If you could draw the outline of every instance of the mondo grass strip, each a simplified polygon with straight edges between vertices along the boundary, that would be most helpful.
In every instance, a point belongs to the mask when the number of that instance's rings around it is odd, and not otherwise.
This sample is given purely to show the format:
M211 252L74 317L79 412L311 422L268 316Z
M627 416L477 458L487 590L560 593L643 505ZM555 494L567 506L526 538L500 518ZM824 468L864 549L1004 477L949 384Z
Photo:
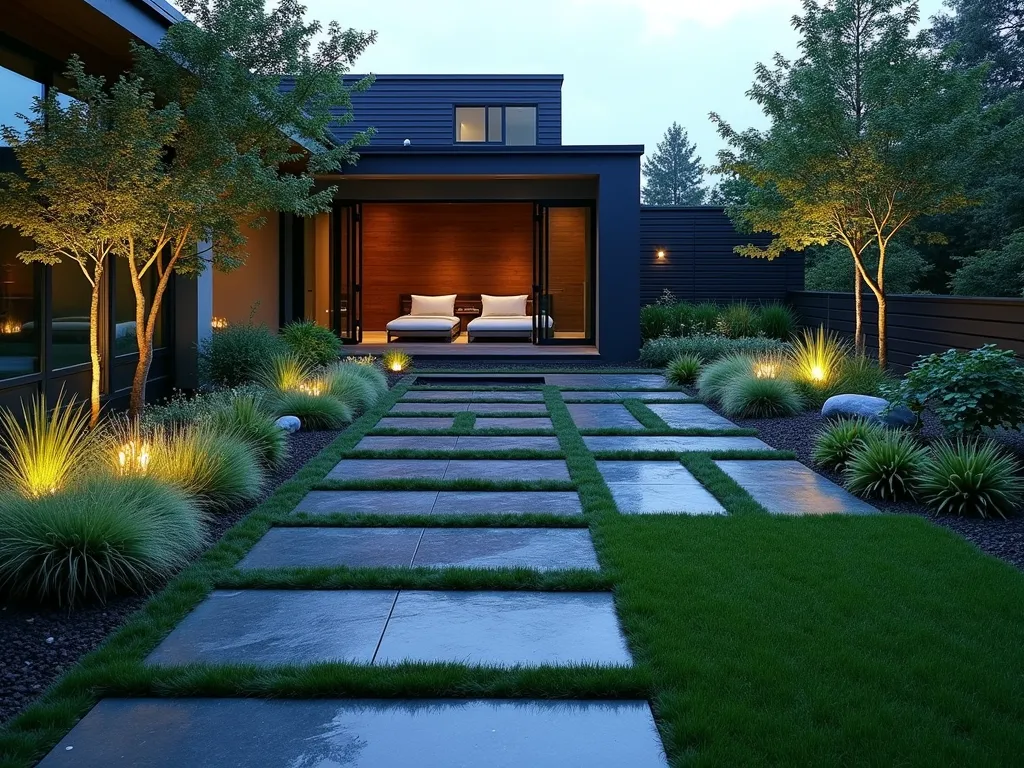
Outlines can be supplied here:
M104 689L102 683L144 674L143 659L214 587L267 531L276 517L291 511L306 494L335 466L342 455L353 447L406 390L406 384L400 382L297 473L283 483L255 509L224 534L218 542L153 596L95 650L86 655L66 673L56 680L44 694L8 723L0 733L0 766L31 766L50 750L97 701Z
M667 422L650 409L644 402L638 399L624 399L623 404L629 413L647 429L654 430L668 430L670 427Z
M452 431L472 431L474 427L477 418L476 414L470 411L458 413L454 415Z
M613 428L583 428L579 431L582 436L684 436L707 437L742 436L757 436L757 431L753 429L741 428L718 429L698 428L667 428L663 429L627 428Z
M720 502L730 515L748 515L752 514L767 515L767 511L757 502L737 483L715 464L715 459L708 455L689 453L681 455L680 460L683 465L705 489Z
M706 457L713 461L736 460L796 460L795 452L787 451L766 450L768 451L748 450L708 451L683 452L667 450L645 450L641 451L627 450L608 450L593 452L594 459L600 460L643 461L674 460L689 456Z
M314 484L311 490L410 490L433 491L572 491L576 488L571 481L549 480L528 481L524 480L488 480L468 478L451 479L413 478L381 478L372 480L323 480Z
M368 436L458 436L512 436L516 437L551 436L555 435L554 429L541 429L498 427L479 429L454 427L446 429L392 428L374 428ZM546 413L543 418L548 418Z
M513 591L571 591L580 592L609 591L613 585L609 577L599 571L579 569L540 571L527 568L501 568L487 569L460 567L435 568L423 567L303 567L295 568L237 570L224 575L216 582L219 588L244 589L314 589L318 590L361 589L395 589L463 591L478 590Z
M557 449L547 450L525 449L483 450L407 449L393 449L383 450L361 449L348 451L342 458L347 459L367 459L384 460L407 459L496 460L556 460L564 457Z
M485 513L454 515L391 515L371 513L352 513L338 512L315 515L303 512L279 517L274 524L283 527L399 527L474 528L587 528L587 521L580 515L555 515L547 513L507 513L491 514Z

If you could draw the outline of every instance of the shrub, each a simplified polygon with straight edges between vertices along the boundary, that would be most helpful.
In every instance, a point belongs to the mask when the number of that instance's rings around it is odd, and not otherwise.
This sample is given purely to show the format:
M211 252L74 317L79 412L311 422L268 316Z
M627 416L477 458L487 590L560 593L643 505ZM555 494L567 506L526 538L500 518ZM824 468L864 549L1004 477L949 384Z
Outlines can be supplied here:
M356 370L362 366L341 363L334 366L324 374L324 379L327 393L346 405L354 412L361 412L372 406L380 396L381 392L367 377Z
M690 316L690 335L709 334L715 333L718 327L722 311L718 305L712 302L703 302L693 306Z
M49 494L66 487L68 483L85 471L93 456L94 438L88 427L90 414L84 406L77 405L73 397L65 400L62 393L57 399L52 412L48 412L45 399L41 397L33 397L27 406L22 402L22 417L20 421L11 411L0 410L0 475L4 488L9 488L26 497L35 498Z
M352 421L353 413L350 407L328 394L318 395L300 391L278 393L271 401L275 416L292 415L298 417L304 428L314 430L339 429Z
M919 480L927 459L927 451L917 443L911 435L902 432L884 431L879 434L866 437L861 444L853 449L844 473L847 488L852 492L865 497L874 497L894 501L915 497Z
M262 463L271 468L277 468L286 457L288 452L287 434L278 427L259 397L249 395L234 398L228 406L214 414L212 422L216 430L236 436L248 444Z
M1000 350L993 345L986 345L968 352L954 350L927 356L917 361L901 382L883 388L884 396L894 403L902 403L918 414L928 408L938 417L947 433L956 435L977 434L984 428L1002 427L1015 429L1024 423L1024 368L1016 360L1011 350Z
M200 511L184 494L152 478L97 475L71 487L32 500L13 496L0 497L0 583L5 591L20 597L71 606L90 600L102 600L115 593L140 589L184 566L205 543Z
M757 313L757 323L759 332L767 337L787 341L791 339L796 331L797 321L793 312L787 305L776 302L761 307Z
M980 442L959 440L955 443L941 442L932 446L931 454L923 469L920 482L920 494L924 501L941 513L988 518L998 515L1004 518L1015 510L1020 502L1022 485L1019 475L1020 467L1013 458L990 441Z
M821 390L835 383L848 352L848 346L836 336L825 331L822 326L815 332L805 330L801 337L793 344L790 359L791 374L796 381Z
M701 396L706 400L711 401L720 400L727 386L737 379L751 375L753 361L750 356L739 354L733 354L719 359L705 366L697 378L697 387Z
M312 366L326 366L338 361L342 347L342 341L329 329L318 325L314 322L306 320L289 323L281 330L281 336L290 351Z
M389 349L382 355L382 367L387 371L398 373L408 370L412 365L412 356L403 350L399 349Z
M660 338L646 342L640 352L640 360L643 365L654 368L664 368L674 359L682 355L694 355L709 363L727 355L737 353L752 356L789 351L788 345L775 339L757 338L730 339L720 335L699 334L681 338Z
M258 381L267 361L287 350L283 340L263 325L250 324L236 325L214 330L211 336L199 343L200 380L206 386L233 387Z
M228 389L222 389L190 395L178 391L161 403L148 406L143 414L143 424L147 426L166 425L193 425L210 422L222 411L230 407L232 402L238 398L262 398L266 389L253 383Z
M727 415L735 417L778 417L792 415L800 411L803 403L792 381L781 378L759 378L748 371L744 374L726 384L721 395L722 408Z
M820 466L839 471L844 470L854 450L863 445L865 439L880 436L884 429L881 425L858 418L838 420L827 426L815 436L812 456L814 463Z
M744 302L728 304L721 313L719 320L720 329L723 334L733 339L757 336L759 331L758 316L753 307Z
M670 362L666 369L666 379L671 384L679 386L692 384L696 378L702 366L702 362L700 358L694 355L681 355Z
M660 304L642 306L640 313L640 321L641 337L644 341L668 335L669 331L669 325L672 315L672 307Z
M260 381L270 389L282 392L293 392L314 387L315 368L300 356L292 352L287 352L273 357L265 361L260 372Z

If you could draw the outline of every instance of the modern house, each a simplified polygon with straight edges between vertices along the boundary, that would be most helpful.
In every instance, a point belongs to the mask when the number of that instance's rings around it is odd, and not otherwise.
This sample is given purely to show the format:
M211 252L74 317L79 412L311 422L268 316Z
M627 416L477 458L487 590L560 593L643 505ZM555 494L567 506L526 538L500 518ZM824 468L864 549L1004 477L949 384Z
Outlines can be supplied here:
M215 326L256 320L275 328L295 319L310 319L334 330L356 353L380 351L391 338L421 354L598 356L609 361L633 361L639 349L639 307L669 287L680 299L784 298L786 289L802 288L802 262L795 258L784 267L740 259L731 248L751 238L736 234L721 208L647 210L639 205L641 146L579 146L562 144L561 75L379 75L369 91L353 95L354 122L338 133L373 127L377 132L357 163L319 180L338 189L332 211L313 218L271 215L266 226L250 232L248 264L232 273L208 273L196 280L175 279L160 334L150 390L154 396L195 385L195 344ZM89 69L114 77L130 65L129 40L155 45L180 14L162 0L8 0L0 17L0 122L9 124L48 88L60 88L60 74L69 55L79 53ZM11 405L32 392L88 391L88 286L74 264L26 266L15 257L24 246L14 232L0 228L0 405ZM113 263L101 319L105 396L116 403L129 389L136 358L127 326L133 318L133 300L127 278ZM450 305L430 313L452 316L424 334L412 296L454 296ZM491 319L484 295L520 298ZM13 169L12 151L0 147L0 168Z

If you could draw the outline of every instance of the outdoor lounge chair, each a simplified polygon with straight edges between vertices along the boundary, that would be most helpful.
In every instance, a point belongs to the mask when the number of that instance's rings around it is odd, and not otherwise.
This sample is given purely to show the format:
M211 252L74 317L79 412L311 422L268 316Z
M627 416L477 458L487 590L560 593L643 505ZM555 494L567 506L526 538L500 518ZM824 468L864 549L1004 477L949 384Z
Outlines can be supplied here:
M484 294L481 298L482 310L480 316L470 321L467 326L468 338L470 343L477 339L517 339L532 340L535 321L539 324L540 318L535 318L532 311L532 300L528 295L510 296L491 296ZM543 320L548 330L554 327L554 320L549 316L544 314Z
M403 315L386 324L388 344L397 338L419 338L444 340L450 343L461 334L461 320L454 314L455 294L443 296L427 296L413 295L401 297Z

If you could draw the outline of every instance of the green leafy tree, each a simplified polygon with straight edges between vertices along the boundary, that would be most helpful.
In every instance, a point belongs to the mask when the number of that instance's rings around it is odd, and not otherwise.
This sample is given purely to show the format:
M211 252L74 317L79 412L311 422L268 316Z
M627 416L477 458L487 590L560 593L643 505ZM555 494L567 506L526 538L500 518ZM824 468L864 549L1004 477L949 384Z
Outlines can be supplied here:
M172 274L197 275L209 267L232 270L245 262L245 226L262 227L267 211L312 215L329 209L336 187L315 187L315 174L331 172L357 160L356 148L367 143L372 131L358 133L348 141L337 141L331 127L351 122L351 91L370 87L370 77L350 87L341 80L359 56L375 39L376 35L305 20L305 8L296 0L280 0L268 9L262 0L183 0L178 4L189 19L173 24L157 49L135 45L136 71L161 102L178 105L182 114L179 128L168 145L159 185L137 191L143 213L135 218L118 254L126 259L136 299L139 360L132 387L131 411L141 412L159 314ZM146 291L146 277L155 272L155 289Z
M852 265L849 250L843 245L836 242L824 247L814 246L807 249L805 285L808 290L849 292L853 291L855 270ZM917 249L896 240L889 243L885 278L887 294L910 294L920 289L923 278L932 270L932 266ZM861 257L868 272L877 272L878 256L877 247L869 247Z
M705 169L699 156L695 156L696 146L690 142L686 132L678 123L674 122L665 132L663 140L658 142L656 150L650 157L645 159L642 168L646 181L642 190L642 202L647 205L658 206L697 206L704 203L706 193L702 185Z
M158 110L137 77L122 77L108 88L102 78L87 75L77 57L70 61L67 73L75 98L62 105L53 91L47 99L36 99L23 131L4 126L1 134L14 151L22 172L0 176L0 224L12 227L34 241L34 248L18 254L23 261L54 265L68 259L78 265L91 290L89 347L92 370L91 393L91 423L95 424L100 416L101 373L99 309L107 261L132 234L135 222L148 215L140 189L150 194L164 187L164 146L172 141L182 116L174 103Z
M759 64L750 94L771 121L769 129L737 132L715 114L711 116L731 148L719 153L720 169L750 180L754 187L744 204L730 213L753 231L774 233L774 240L764 249L750 244L736 249L741 255L773 259L788 250L802 251L809 246L839 243L849 251L855 270L857 347L863 351L860 287L865 284L878 302L878 359L883 368L887 362L886 266L891 240L924 217L952 211L971 203L964 187L965 170L987 150L993 116L982 109L983 68L961 71L950 66L948 55L937 51L930 31L912 32L919 19L917 3L906 0L835 0L826 3L804 0L803 13L792 22L800 37L800 57L792 62L777 54L773 67ZM870 273L864 255L872 246L878 250L877 268ZM939 234L917 233L934 240Z
M963 265L954 273L950 282L952 293L962 295L1019 297L1024 294L1024 228L1010 236L1000 249L984 250L963 259Z

